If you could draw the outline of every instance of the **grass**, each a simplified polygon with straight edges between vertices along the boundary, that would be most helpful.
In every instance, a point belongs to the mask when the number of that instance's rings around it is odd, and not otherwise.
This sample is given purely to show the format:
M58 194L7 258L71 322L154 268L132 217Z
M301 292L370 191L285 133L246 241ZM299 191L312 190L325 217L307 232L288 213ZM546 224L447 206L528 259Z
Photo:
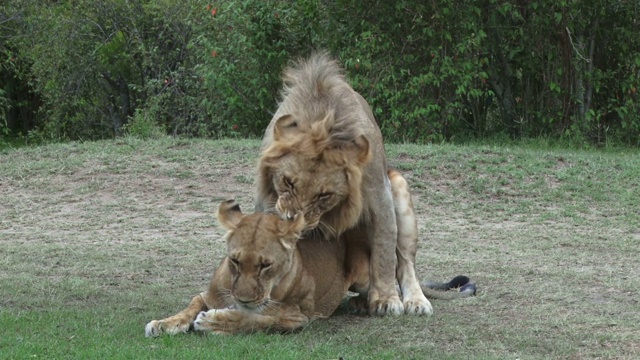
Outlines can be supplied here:
M166 139L143 141L125 138L113 141L61 144L0 150L0 358L137 358L349 359L494 359L603 358L632 359L640 357L638 300L640 285L640 155L632 150L611 151L547 149L538 146L446 145L388 145L389 163L403 171L412 186L421 234L416 266L421 277L440 280L462 273L472 276L481 290L478 297L453 301L434 301L435 314L431 317L362 317L339 313L329 319L316 321L300 332L288 335L206 336L191 334L153 339L143 337L146 322L173 314L187 305L190 298L204 288L223 254L222 230L215 224L214 215L219 201L234 197L249 211L252 207L252 190L259 140L223 141Z

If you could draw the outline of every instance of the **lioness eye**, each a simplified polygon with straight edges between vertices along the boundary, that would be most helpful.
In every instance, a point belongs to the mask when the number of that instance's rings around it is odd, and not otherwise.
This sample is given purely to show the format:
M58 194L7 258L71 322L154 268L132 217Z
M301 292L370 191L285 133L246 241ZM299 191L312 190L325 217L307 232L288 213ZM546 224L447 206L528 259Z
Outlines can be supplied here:
M284 183L291 189L295 188L294 187L294 185L290 178L289 178L285 176L284 178L283 176Z
M323 192L318 195L318 199L321 200L325 200L330 198L333 194L328 192Z
M237 267L238 265L239 267L239 262L238 260L234 258L230 258L230 260L233 265Z
M272 264L267 262L262 262L260 266L260 270L264 270L270 268Z

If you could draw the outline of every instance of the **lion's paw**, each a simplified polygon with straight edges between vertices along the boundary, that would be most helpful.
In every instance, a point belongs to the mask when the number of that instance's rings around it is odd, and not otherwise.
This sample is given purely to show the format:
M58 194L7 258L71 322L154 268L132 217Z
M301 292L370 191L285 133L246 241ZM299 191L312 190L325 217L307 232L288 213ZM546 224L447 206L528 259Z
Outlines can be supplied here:
M433 308L430 302L425 298L421 299L408 300L404 301L404 310L405 314L412 315L433 315Z
M162 320L154 320L145 325L145 337L156 337L161 335L164 333L171 335L174 335L180 333L187 332L190 324L182 324L178 322L172 323Z
M405 314L412 315L430 315L434 312L431 304L424 294L420 288L416 286L415 290L409 287L403 290L403 298L404 310Z
M393 295L385 298L381 298L376 300L370 300L369 305L369 314L376 315L400 315L404 313L404 306L397 295Z

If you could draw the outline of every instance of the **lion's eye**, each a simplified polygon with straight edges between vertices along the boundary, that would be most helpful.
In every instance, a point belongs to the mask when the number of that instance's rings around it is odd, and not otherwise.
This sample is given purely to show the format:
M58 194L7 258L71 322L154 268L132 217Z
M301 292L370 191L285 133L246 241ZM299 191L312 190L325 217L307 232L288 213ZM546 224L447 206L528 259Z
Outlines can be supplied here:
M291 179L285 176L283 179L284 182L288 188L292 189L294 188L294 184Z
M318 197L317 195L318 200L326 200L333 196L333 193L328 192L324 192L319 194L318 193Z
M236 267L240 266L239 265L239 261L235 258L229 258L230 262Z
M272 265L271 263L267 262L262 262L260 265L260 271L269 269Z

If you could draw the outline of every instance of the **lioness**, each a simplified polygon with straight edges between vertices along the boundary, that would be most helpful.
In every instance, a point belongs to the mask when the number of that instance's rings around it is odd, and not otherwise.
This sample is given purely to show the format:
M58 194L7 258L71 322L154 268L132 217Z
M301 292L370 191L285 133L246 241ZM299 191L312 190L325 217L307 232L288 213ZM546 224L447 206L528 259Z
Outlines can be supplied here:
M314 237L309 231L324 239L336 237L350 229L360 228L371 251L370 286L368 294L368 312L372 314L432 314L432 306L422 292L414 271L415 243L412 237L418 234L408 226L398 232L391 187L387 174L387 164L381 133L368 104L345 80L337 63L323 52L298 62L284 71L282 99L276 112L265 132L258 168L256 200L256 211L268 211L275 209L284 218L290 219L301 210L308 221L305 238ZM396 289L396 273L402 294L402 302Z
M207 290L193 298L187 308L175 315L165 319L150 321L145 328L146 337L157 336L163 333L174 334L187 331L192 325L195 330L223 333L249 332L269 329L277 331L291 331L303 326L313 319L332 315L349 290L356 292L360 295L350 299L349 305L353 311L360 312L366 311L366 298L369 286L369 269L371 253L362 229L354 228L343 233L344 239L321 240L301 238L306 225L304 216L300 211L290 220L284 220L273 214L266 213L242 214L238 205L231 200L220 204L218 215L219 222L229 230L227 237L227 256L215 272ZM463 285L460 292L442 292L433 290L424 285L422 289L426 295L435 298L450 299L475 295L475 286L463 277L456 277L457 283L428 285L446 288ZM395 193L402 196L407 190L401 189Z

